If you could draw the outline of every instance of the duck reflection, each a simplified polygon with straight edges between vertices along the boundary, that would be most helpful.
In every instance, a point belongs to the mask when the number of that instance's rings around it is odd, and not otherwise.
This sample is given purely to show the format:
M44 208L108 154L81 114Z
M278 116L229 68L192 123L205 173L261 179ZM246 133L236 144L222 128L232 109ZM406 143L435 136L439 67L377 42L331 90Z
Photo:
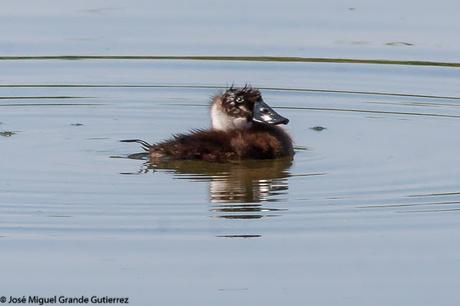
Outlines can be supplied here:
M262 202L273 203L286 199L288 187L289 168L292 164L291 159L277 159L275 160L251 160L223 163L211 163L203 161L189 160L150 161L145 163L143 168L139 173L155 172L162 171L173 173L177 179L186 179L192 181L209 181L209 201L214 204L211 210L217 218L236 219L255 219L278 216L282 211L287 210L282 208L267 207ZM133 154L128 157L139 159L140 154Z

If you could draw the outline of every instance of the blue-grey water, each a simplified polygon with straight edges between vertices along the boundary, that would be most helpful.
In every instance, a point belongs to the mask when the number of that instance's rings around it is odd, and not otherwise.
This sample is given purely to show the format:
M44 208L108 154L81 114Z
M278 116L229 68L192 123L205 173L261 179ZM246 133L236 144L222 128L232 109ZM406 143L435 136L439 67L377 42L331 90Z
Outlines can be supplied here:
M460 129L460 83L459 2L446 0L426 4L415 1L250 1L221 2L203 0L158 2L154 1L5 1L0 12L0 296L93 296L130 297L130 305L459 305L457 284L460 273L460 147L457 134ZM179 132L209 126L209 97L229 85L247 83L260 88L266 102L291 120L286 128L296 143L294 162L276 161L217 164L185 161L156 164L127 157L143 150L137 145L118 142L123 139L139 138L153 143ZM203 56L199 58L158 59L154 56ZM226 56L253 57L229 60ZM294 57L305 58L300 62L289 61ZM317 57L328 62L314 62Z

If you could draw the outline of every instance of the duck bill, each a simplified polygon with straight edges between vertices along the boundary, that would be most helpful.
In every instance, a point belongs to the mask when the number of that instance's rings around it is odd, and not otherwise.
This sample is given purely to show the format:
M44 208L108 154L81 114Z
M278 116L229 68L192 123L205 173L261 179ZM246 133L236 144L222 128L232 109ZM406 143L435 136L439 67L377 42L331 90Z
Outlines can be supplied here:
M253 113L253 121L270 125L286 124L290 121L288 119L280 115L264 102L261 100L254 104Z

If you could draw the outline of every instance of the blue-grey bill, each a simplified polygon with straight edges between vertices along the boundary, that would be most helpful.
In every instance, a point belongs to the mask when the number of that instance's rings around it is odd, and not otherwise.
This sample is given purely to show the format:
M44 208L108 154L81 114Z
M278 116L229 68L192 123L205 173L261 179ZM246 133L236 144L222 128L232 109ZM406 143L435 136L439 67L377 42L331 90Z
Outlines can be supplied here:
M262 100L260 101L259 101L254 104L253 113L253 121L271 125L286 124L290 121L286 118L280 115L264 102Z

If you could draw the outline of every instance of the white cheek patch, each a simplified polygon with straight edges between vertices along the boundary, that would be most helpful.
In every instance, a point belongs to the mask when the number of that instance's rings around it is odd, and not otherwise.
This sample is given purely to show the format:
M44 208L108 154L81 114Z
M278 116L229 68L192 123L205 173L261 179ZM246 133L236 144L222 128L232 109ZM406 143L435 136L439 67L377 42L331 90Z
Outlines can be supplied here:
M250 122L245 118L237 117L239 118L232 117L228 115L222 111L214 104L211 109L211 114L212 128L216 130L227 131L234 129L246 129L252 127L252 122Z

